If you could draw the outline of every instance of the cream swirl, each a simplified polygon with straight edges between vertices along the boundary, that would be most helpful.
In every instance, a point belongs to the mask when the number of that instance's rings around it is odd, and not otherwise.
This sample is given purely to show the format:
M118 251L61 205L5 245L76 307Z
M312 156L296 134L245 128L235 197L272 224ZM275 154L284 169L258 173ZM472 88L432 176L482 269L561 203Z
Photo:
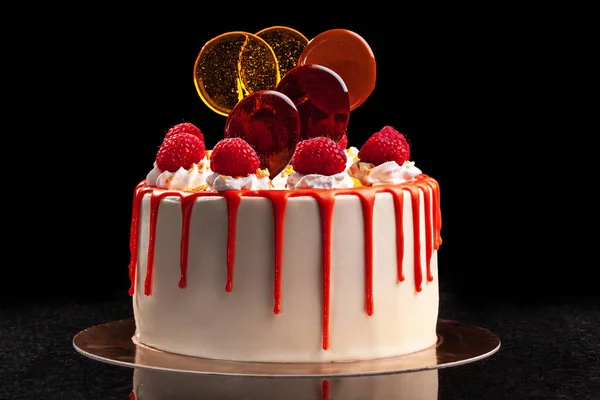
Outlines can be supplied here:
M345 171L347 172L350 168L354 162L358 160L357 156L359 151L357 147L352 146L344 150L346 154L347 158L346 166Z
M415 162L406 161L400 166L394 161L389 161L376 166L365 162L357 161L350 167L349 174L366 186L374 186L390 184L399 184L413 180L418 175L422 173L420 169L414 166Z
M290 175L294 172L292 166L288 165L285 169L275 176L271 181L271 182L273 189L278 190L283 190L287 189L287 180L289 176Z
M211 173L208 160L203 160L196 164L193 164L188 170L181 167L176 172L166 171L161 171L154 162L152 170L146 175L146 181L147 185L172 190L193 191L206 189L206 178Z
M153 169L149 172L148 173L145 180L147 185L156 187L158 179L162 172L158 167L156 162L154 162L153 165Z
M271 189L271 184L268 173L265 174L261 173L253 174L243 177L235 177L222 175L216 172L211 174L207 177L206 181L211 191L220 192L231 190L260 190Z
M305 175L297 172L288 175L287 184L288 189L337 189L350 188L354 187L354 181L345 171L331 176L316 174L309 174Z

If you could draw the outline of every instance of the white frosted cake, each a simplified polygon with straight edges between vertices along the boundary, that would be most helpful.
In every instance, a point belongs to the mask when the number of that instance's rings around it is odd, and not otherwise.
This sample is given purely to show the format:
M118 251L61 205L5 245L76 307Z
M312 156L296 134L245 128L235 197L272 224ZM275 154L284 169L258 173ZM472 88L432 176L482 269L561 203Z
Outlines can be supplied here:
M285 185L275 185L265 170L260 169L251 146L239 138L222 139L212 151L206 151L199 129L187 122L169 130L150 174L135 188L131 235L131 290L136 327L134 342L159 350L191 356L227 360L263 362L328 362L371 359L404 355L436 345L439 298L437 252L441 242L440 193L438 183L415 167L405 137L389 125L372 135L360 149L345 149L330 139L322 137L300 141L286 171ZM383 151L388 146L397 146L397 151Z
M187 121L171 127L166 133L149 174L135 189L132 215L130 276L136 331L133 339L138 345L189 356L223 360L259 362L342 362L399 356L436 346L439 297L437 252L442 240L439 184L414 165L406 137L390 125L371 134L360 147L347 147L349 113L368 97L375 84L375 60L367 42L354 32L338 29L327 31L310 40L291 28L274 26L255 35L237 31L217 36L204 45L194 65L194 79L200 97L212 109L227 117L223 137L208 151L200 128Z

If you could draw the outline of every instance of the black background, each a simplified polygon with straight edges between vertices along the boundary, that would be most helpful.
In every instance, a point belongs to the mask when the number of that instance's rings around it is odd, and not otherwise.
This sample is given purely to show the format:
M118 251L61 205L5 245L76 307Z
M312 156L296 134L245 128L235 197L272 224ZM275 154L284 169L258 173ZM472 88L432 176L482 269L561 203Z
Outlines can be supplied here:
M26 295L4 295L6 302L43 301L50 298L92 299L124 292L128 286L129 228L133 190L150 169L165 131L177 122L190 121L202 128L209 149L222 137L225 118L209 109L198 96L193 81L193 64L204 43L219 34L234 30L254 32L273 25L291 26L310 38L330 28L346 28L363 36L371 46L377 62L376 88L364 104L351 113L348 128L350 144L359 147L370 134L389 124L405 134L412 144L412 158L420 169L438 180L441 187L444 243L440 250L440 279L444 289L475 303L503 300L528 301L598 295L594 281L583 277L587 234L578 238L562 226L574 220L580 204L573 209L558 210L560 183L569 171L569 140L558 140L553 137L575 139L578 131L561 132L559 123L567 107L555 113L552 108L559 85L543 85L549 73L545 49L552 44L520 27L518 20L504 19L500 13L481 13L479 19L457 11L417 14L387 13L385 7L362 19L339 15L308 18L299 13L268 16L255 11L256 17L219 19L187 9L158 8L139 10L98 10L55 26L35 37L38 50L18 57L33 87L31 91L19 90L19 97L26 105L26 127L36 126L35 147L41 152L30 164L35 174L45 170L46 178L34 186L47 188L43 207L38 203L40 193L24 198L26 212L17 221L11 245L14 251L27 256L28 262L10 269L14 281L27 288ZM31 227L43 240L32 240ZM30 135L14 135L30 142ZM29 216L33 225L20 223ZM25 123L17 122L20 133Z
M246 18L213 18L209 12L169 8L138 10L97 10L55 25L36 36L37 51L18 56L35 89L19 91L19 99L30 108L20 125L38 126L35 142L41 153L31 164L35 171L46 171L48 178L34 186L46 188L42 207L39 202L40 193L24 198L22 216L9 215L6 219L16 223L10 243L13 252L29 260L10 268L11 279L27 289L25 296L2 295L5 304L56 299L91 300L122 293L128 288L129 230L133 189L151 168L158 147L166 130L177 122L190 121L202 128L209 149L222 137L225 118L208 109L197 94L192 77L194 61L204 43L216 35L233 30L252 32L274 25L290 26L310 38L330 28L344 28L357 32L370 44L377 62L377 85L368 100L351 114L348 128L350 145L360 147L368 135L389 124L405 134L412 144L412 160L425 172L438 180L441 187L444 243L439 251L441 288L474 303L502 301L560 301L568 298L599 295L594 280L585 278L587 267L586 235L577 236L563 225L575 220L573 210L556 208L560 188L549 178L561 182L564 168L553 166L567 158L569 142L556 140L561 115L551 110L558 84L550 88L542 84L550 72L544 63L550 39L542 40L514 19L503 19L501 13L480 12L478 19L453 9L452 19L441 10L423 14L388 13L383 9L358 19L360 12L309 18L310 10L299 8L298 12L267 15L256 10ZM578 209L579 204L566 198L563 202Z
M584 41L592 24L584 22L586 11L571 13L562 8L495 5L461 7L454 4L417 10L371 2L327 8L326 3L243 4L146 5L137 8L90 3L67 7L24 4L25 10L4 10L8 31L3 49L3 144L3 271L0 294L0 397L13 399L128 398L132 372L81 357L71 347L72 336L87 327L132 315L131 299L128 295L129 229L134 186L148 173L166 128L181 121L192 121L204 131L208 148L221 138L225 118L211 111L197 95L192 78L193 62L205 41L232 29L253 32L274 25L292 26L310 38L333 27L353 30L369 41L377 62L377 86L368 100L349 117L350 144L359 147L367 136L388 123L403 132L412 142L412 158L421 169L438 180L441 187L444 242L439 250L440 316L487 327L502 337L501 352L486 360L440 371L440 399L504 399L597 398L599 297L596 252L596 123L589 57L594 54Z

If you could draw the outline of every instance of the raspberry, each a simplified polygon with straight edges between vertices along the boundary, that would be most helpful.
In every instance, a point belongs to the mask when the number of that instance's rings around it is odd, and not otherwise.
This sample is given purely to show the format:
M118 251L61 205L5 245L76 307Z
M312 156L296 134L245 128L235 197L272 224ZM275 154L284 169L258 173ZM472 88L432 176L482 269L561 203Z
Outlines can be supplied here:
M348 141L347 134L345 131L342 137L338 142L338 144L342 149L346 149L348 144Z
M399 132L391 126L386 126L379 131L375 133L367 140L358 153L358 157L361 161L379 165L388 161L395 161L398 165L402 165L406 161L410 160L410 146L403 134Z
M180 133L188 133L198 137L202 141L204 142L204 136L199 128L193 124L189 122L184 122L173 126L166 132L165 139L173 135Z
M297 144L295 152L291 163L294 171L304 174L317 174L330 176L344 171L347 159L345 152L336 142L329 138L325 137L315 137L301 141Z
M156 160L157 167L162 171L166 171L175 172L180 168L189 169L193 163L199 163L205 156L205 144L195 135L188 133L179 133L165 138L157 153Z
M234 137L220 140L213 149L210 156L210 166L212 171L227 176L247 176L256 172L260 165L260 161L257 154L250 144L240 138Z

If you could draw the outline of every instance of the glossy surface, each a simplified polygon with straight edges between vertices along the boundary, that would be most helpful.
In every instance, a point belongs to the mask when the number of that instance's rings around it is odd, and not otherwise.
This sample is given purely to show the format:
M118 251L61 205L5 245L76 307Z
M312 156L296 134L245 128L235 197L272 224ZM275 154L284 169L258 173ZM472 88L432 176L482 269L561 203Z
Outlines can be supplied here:
M522 285L523 271L519 270L507 279L485 280L481 274L468 272L461 261L446 266L468 283L462 287L462 293L447 291L440 293L444 317L484 327L499 335L503 343L499 351L491 357L454 368L444 368L425 372L437 372L439 377L439 399L534 400L597 400L600 392L600 338L598 326L600 297L589 280L582 284L577 274L566 274L544 281L545 285ZM27 282L29 290L27 298L12 295L4 300L0 328L1 350L5 367L0 375L0 398L27 399L85 399L126 400L134 387L133 382L137 368L123 368L81 356L73 347L71 338L80 330L106 322L129 317L132 308L124 285L115 285L122 270L122 263L115 261L112 275L105 280L90 276L83 285L75 286L73 280L43 280L44 275L31 279L31 269L16 270L20 282ZM296 394L301 400L323 400L320 391L308 392L288 386L273 391L273 396L265 396L265 392L251 385L278 385L289 378L245 377L187 374L197 378L205 377L203 390L187 397L174 394L157 399L201 399L292 400ZM330 399L357 400L415 400L415 397L398 395L382 381L362 376L339 378L359 384L365 390L370 387L377 395L335 398L337 385L332 380ZM228 396L221 394L229 388L234 390L242 380L248 389L242 396ZM73 263L72 270L62 271L81 278L80 264ZM506 248L505 242L495 243L489 243L494 254ZM414 393L420 394L431 388L431 384L425 380ZM563 285L560 289L564 299L557 299L555 283L560 279ZM411 383L424 372L397 374L406 375ZM508 301L515 293L533 301ZM539 276L539 270L534 272L526 278ZM176 372L156 371L160 373L182 375ZM477 265L494 266L481 261ZM163 390L170 390L173 386L165 385ZM374 374L372 378L388 376Z
M320 136L326 136L337 142L341 139L349 122L350 110L350 105L347 87L339 75L327 67L316 65L299 65L288 72L281 80L277 86L277 90L283 93L293 101L297 108L300 115L301 127L300 140Z
M110 322L88 328L78 333L73 340L73 346L80 354L98 361L128 367L185 372L200 374L283 377L320 376L363 376L397 372L421 371L455 366L477 361L492 355L499 350L501 343L499 336L484 328L455 321L440 319L438 323L438 342L436 346L404 356L358 362L322 363L262 363L215 360L186 356L165 352L135 344L132 338L135 331L134 320L124 319Z
M232 400L337 400L438 400L438 369L406 373L400 373L350 377L306 377L302 378L288 377L271 378L235 376L203 375L139 368L135 368L133 374L132 400L199 400L205 399Z
M298 111L294 104L288 97L281 93L273 90L256 92L246 97L235 106L228 116L225 126L224 134L225 138L234 137L239 137L250 143L257 153L260 160L261 168L268 168L272 179L283 170L290 161L300 137L300 119Z
M354 110L358 107L367 99L374 89L376 81L376 64L374 55L367 41L356 33L345 29L332 29L319 34L310 41L301 54L298 61L298 65L316 64L325 66L333 70L341 76L348 89L350 101L350 109Z
M203 46L198 55L194 65L194 82L199 95L206 105L214 111L222 115L227 115L231 110L241 99L254 92L274 88L280 80L275 54L270 46L260 37L246 32L228 32L212 39Z
M283 26L274 26L263 29L255 34L265 40L272 48L277 58L280 76L283 77L286 73L297 65L300 55L309 41L303 34L291 28Z

